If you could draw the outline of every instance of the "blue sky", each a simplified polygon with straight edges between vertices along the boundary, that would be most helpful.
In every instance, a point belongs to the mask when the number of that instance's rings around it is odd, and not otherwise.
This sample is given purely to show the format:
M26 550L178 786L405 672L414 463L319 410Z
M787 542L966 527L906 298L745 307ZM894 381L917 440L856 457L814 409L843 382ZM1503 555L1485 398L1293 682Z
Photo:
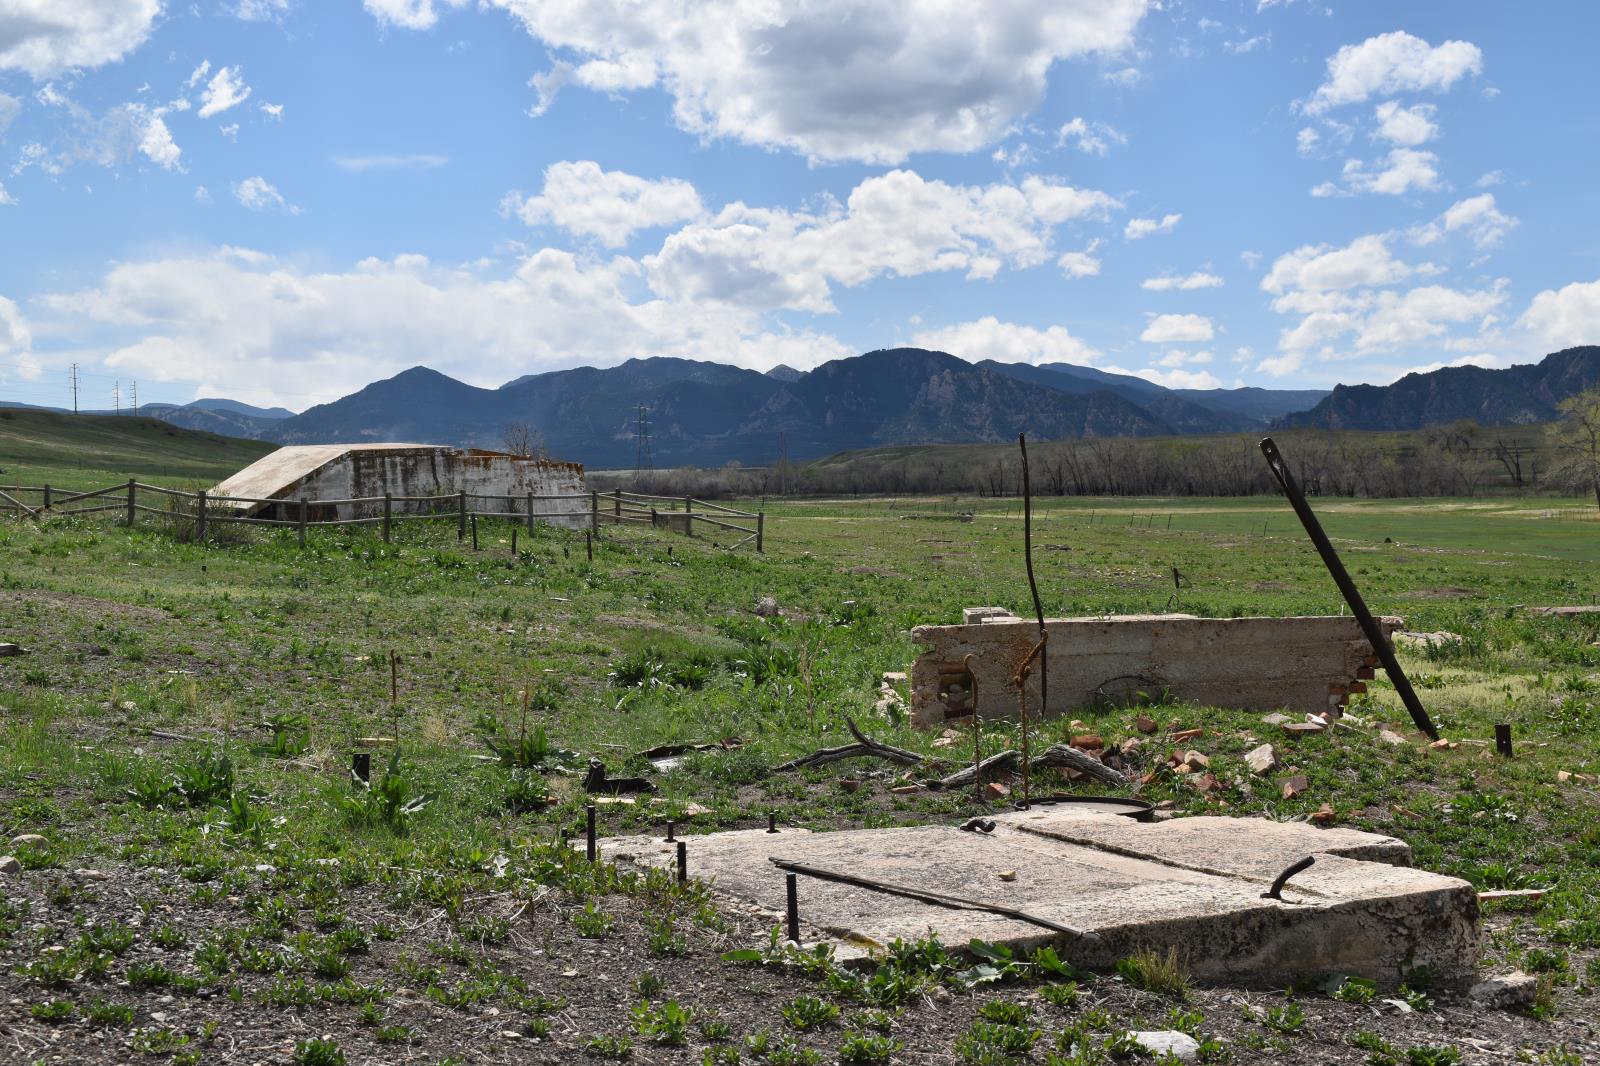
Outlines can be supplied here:
M68 366L79 364L85 406L108 406L114 384L146 401L217 395L302 409L418 363L489 387L529 372L659 354L801 368L874 348L917 343L976 359L1079 362L1179 386L1327 387L1462 361L1499 367L1600 338L1600 115L1589 73L1600 8L1592 3L1033 0L972 4L935 0L166 0L0 0L0 399L65 404Z

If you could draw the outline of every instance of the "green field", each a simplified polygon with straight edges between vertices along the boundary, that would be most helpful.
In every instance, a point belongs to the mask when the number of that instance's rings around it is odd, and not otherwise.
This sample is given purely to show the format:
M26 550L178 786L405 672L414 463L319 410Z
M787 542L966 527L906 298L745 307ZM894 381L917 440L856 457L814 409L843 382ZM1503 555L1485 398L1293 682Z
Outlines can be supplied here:
M230 544L190 544L159 528L0 519L0 636L32 651L0 662L0 831L40 833L0 913L4 1025L70 1059L112 1061L152 1045L170 1057L229 1062L228 1026L243 1026L252 1060L290 1061L300 1037L327 1033L355 1061L574 1061L631 1043L634 1062L722 1062L832 1062L868 1050L881 1027L899 1062L1116 1062L1122 1030L1189 1027L1208 1040L1208 1062L1366 1062L1477 1062L1481 1045L1510 1061L1581 1063L1600 976L1600 804L1591 775L1600 774L1600 616L1537 618L1516 606L1588 603L1600 598L1600 525L1580 501L1497 499L1318 502L1318 508L1373 609L1461 639L1401 656L1453 749L1428 750L1381 677L1349 708L1364 724L1293 741L1246 713L1170 704L1155 716L1207 730L1197 741L1226 788L1210 796L1159 772L1143 793L1175 810L1306 818L1328 803L1338 823L1403 837L1421 864L1490 888L1549 887L1543 900L1489 906L1484 963L1538 972L1542 989L1530 1012L1468 1012L1414 975L1406 1012L1308 990L1272 995L1139 988L1141 971L1080 977L1072 994L1034 978L969 987L927 947L884 967L870 987L813 961L751 967L720 961L723 951L766 942L763 924L711 907L703 891L586 864L553 844L558 828L581 831L584 796L558 749L602 757L613 774L649 774L663 802L606 808L602 832L656 831L670 817L703 831L781 823L818 829L964 819L976 809L966 793L890 793L899 776L870 761L775 775L770 766L844 738L846 716L884 740L959 763L972 753L873 712L880 674L909 664L913 624L958 621L963 606L1028 607L1018 501L941 498L768 503L766 556L644 530L606 530L590 563L581 533L543 530L510 554L511 527L485 522L476 554L441 525L407 524L391 546L366 533L244 534ZM1280 500L1046 500L1034 523L1041 592L1051 615L1177 609L1211 616L1339 612L1340 602L1319 561ZM356 737L398 736L401 756L372 793L352 792L346 768ZM1250 781L1241 756L1266 737L1312 784L1286 801L1273 781ZM658 744L739 739L659 773L635 754ZM783 1008L808 995L840 1009L839 1021L798 1029ZM1007 1058L992 1019L1025 1017L1032 1055ZM1136 707L1084 715L1109 742L1132 735ZM1519 756L1492 756L1493 723L1512 723ZM96 1002L129 1007L132 1023L90 1023ZM1012 725L988 726L985 750L1014 742ZM752 608L770 594L784 614L758 618ZM1411 738L1402 748L1378 740L1382 724ZM94 459L90 483L124 479ZM1073 731L1060 720L1039 727L1050 741ZM105 871L107 882L73 880L77 868Z
M131 477L168 484L201 483L208 486L275 449L277 445L182 429L153 418L61 414L39 410L0 408L0 485L44 485L73 490L103 488Z

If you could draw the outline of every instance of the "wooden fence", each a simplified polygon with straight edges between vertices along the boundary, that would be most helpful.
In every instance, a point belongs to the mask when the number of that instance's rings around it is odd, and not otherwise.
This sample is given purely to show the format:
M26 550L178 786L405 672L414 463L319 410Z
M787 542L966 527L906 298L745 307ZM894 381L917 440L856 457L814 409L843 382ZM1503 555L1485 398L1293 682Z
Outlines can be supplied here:
M138 524L140 514L191 524L196 539L204 539L213 523L229 523L296 528L302 546L310 527L380 525L383 541L390 542L394 523L414 519L456 519L459 539L465 539L479 517L524 521L531 533L536 523L560 520L597 532L603 524L644 524L693 536L697 525L745 535L729 546L730 550L752 544L757 552L764 552L764 512L752 512L690 497L657 496L619 491L586 493L501 495L462 492L430 496L380 496L330 500L222 496L145 484L132 479L123 484L82 492L65 492L48 486L0 486L0 512L34 519L118 512L128 527ZM269 508L281 518L241 513L245 508ZM324 514L331 510L336 517L311 518L313 512ZM340 508L350 509L351 517L337 517ZM163 500L164 506L151 506L151 499Z

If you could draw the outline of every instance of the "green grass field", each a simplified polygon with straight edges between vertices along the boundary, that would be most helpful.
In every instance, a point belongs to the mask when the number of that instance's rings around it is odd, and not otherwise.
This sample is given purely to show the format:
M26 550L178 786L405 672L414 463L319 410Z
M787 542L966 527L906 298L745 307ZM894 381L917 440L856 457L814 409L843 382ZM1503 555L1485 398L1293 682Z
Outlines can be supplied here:
M0 485L44 485L78 491L106 487L133 477L164 484L201 483L208 486L275 449L276 445L182 429L153 418L56 414L44 411L0 407Z
M354 1061L573 1061L631 1049L635 1062L857 1062L895 1042L894 1062L1104 1063L1126 1056L1123 1030L1186 1026L1207 1039L1207 1062L1588 1062L1593 991L1600 983L1600 616L1537 618L1514 606L1590 603L1600 596L1600 525L1580 501L1498 499L1317 502L1371 607L1462 639L1401 656L1453 749L1427 749L1381 676L1349 709L1365 724L1294 741L1246 713L1171 704L1156 716L1206 730L1197 741L1226 787L1211 796L1160 773L1143 792L1174 810L1306 818L1327 803L1339 824L1403 837L1421 864L1490 888L1549 887L1542 901L1491 905L1485 921L1485 965L1534 971L1544 983L1530 1012L1465 1012L1442 990L1409 989L1410 1012L1308 989L1246 1001L1224 990L1142 988L1138 974L1080 976L1073 992L1029 978L971 988L926 945L884 968L870 989L813 960L744 968L718 956L766 940L763 925L713 908L702 890L585 864L554 844L557 830L581 831L584 796L559 749L656 780L659 801L606 808L602 832L656 831L670 817L697 833L766 822L820 829L963 819L975 811L970 795L889 792L900 776L871 761L775 775L770 766L842 739L847 716L880 738L958 763L972 754L872 712L881 673L907 667L914 624L958 621L963 606L1027 607L1018 501L941 498L770 503L764 557L651 531L606 530L590 563L581 534L544 529L510 555L510 526L483 523L477 554L439 524L406 524L392 546L367 533L247 534L227 545L186 543L159 528L0 519L0 636L31 651L0 663L0 831L42 834L4 890L0 1019L39 1052L92 1061L158 1053L176 1061L337 1061L306 1042L325 1035ZM1338 612L1333 585L1281 500L1042 500L1034 524L1041 591L1050 614L1160 611L1172 601L1172 566L1186 577L1175 608L1211 616ZM397 736L401 756L370 793L351 790L346 767L356 737ZM1244 770L1243 753L1270 738L1312 786L1294 799ZM659 773L635 754L658 744L737 740ZM1135 707L1084 716L1109 741L1133 735ZM1509 762L1491 754L1494 723L1512 722L1520 754ZM123 480L97 457L82 471L53 459L62 479ZM794 1002L815 995L842 1017L807 1028L785 1020L828 1011ZM1013 725L990 724L985 750L1013 742ZM1412 738L1398 749L1378 740L1381 724ZM769 594L784 608L775 620L752 611ZM1039 727L1050 741L1073 731L1059 720ZM193 477L224 473L196 455Z

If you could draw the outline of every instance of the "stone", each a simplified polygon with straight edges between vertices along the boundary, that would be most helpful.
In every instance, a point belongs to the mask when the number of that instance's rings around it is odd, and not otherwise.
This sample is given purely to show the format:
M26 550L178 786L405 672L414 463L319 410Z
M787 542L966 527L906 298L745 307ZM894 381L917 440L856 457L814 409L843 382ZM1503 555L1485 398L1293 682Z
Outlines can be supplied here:
M1379 739L1386 743L1395 746L1406 746L1409 742L1405 737L1389 729L1380 730Z
M83 881L104 881L108 879L108 875L104 872L96 869L88 868L80 868L74 870L72 875L75 879Z
M1002 783L990 781L983 786L983 793L986 799L992 802L997 801L1002 801L1010 795L1010 789Z
M1285 723L1282 727L1283 731L1293 736L1298 735L1312 734L1324 732L1327 728L1325 723L1307 721L1305 722L1293 722Z
M1192 767L1201 768L1209 768L1210 764L1209 757L1198 751L1190 750L1184 754L1184 761Z
M1090 940L985 910L957 909L802 874L802 907L808 924L845 964L857 963L893 943L935 934L947 945L980 940L1024 951L1050 942L1084 968L1107 969L1138 950L1174 948L1196 982L1279 989L1291 981L1357 975L1392 989L1415 965L1428 965L1440 982L1468 982L1475 974L1479 953L1476 890L1466 881L1409 868L1409 849L1398 839L1354 830L1264 819L1195 816L1145 824L1124 816L1053 807L993 812L993 832L964 832L953 824L826 832L744 830L698 835L691 844L691 869L729 909L755 916L753 927L768 928L785 910L784 878L774 859L1009 908L1091 933ZM668 870L675 868L675 847L655 835L605 839L601 850L615 862ZM1316 862L1285 885L1281 901L1261 896L1281 870L1308 856Z
M1181 1062L1195 1061L1200 1049L1200 1043L1187 1034L1176 1030L1164 1030L1162 1031L1133 1031L1129 1033L1130 1038L1151 1056L1156 1057L1169 1054Z
M941 734L933 743L933 747L940 748L951 747L960 743L962 736L960 732L954 729L946 729Z
M1309 782L1306 775L1300 774L1288 778L1281 783L1281 795L1284 800L1292 799L1308 790Z
M16 847L28 846L37 847L42 847L46 845L47 841L45 837L39 834L33 833L24 833L16 836L11 839L11 844Z
M1104 741L1100 736L1093 734L1075 735L1071 740L1070 746L1082 750L1099 750L1105 747Z
M1392 634L1392 640L1397 644L1406 644L1414 647L1425 648L1436 647L1449 643L1459 643L1463 638L1458 634L1446 631L1425 632L1399 631Z
M1018 875L1016 870L1003 870L996 875L1001 881L1008 882L1013 882L1017 880Z
M1272 744L1266 743L1252 750L1246 754L1245 761L1252 774L1262 776L1267 774L1277 767L1278 763L1276 752Z
M1134 723L1135 727L1139 732L1147 734L1154 734L1159 727L1157 722L1152 718L1143 714L1141 714L1135 717Z
M775 598L770 596L764 596L757 602L754 612L757 616L769 618L778 617L780 613L780 608Z
M11 874L20 872L22 868L20 861L14 856L10 855L0 856L0 874Z
M847 793L853 793L859 790L862 783L859 779L849 778L842 778L837 781L840 788Z
M1494 1009L1512 1009L1526 1006L1533 1001L1538 987L1538 977L1524 972L1516 971L1510 974L1492 976L1473 985L1468 994L1470 1000L1475 1004Z
M889 789L890 793L898 795L909 795L919 793L922 789L920 785L910 783L895 786Z
M1280 712L1277 712L1263 716L1262 720L1264 724L1273 725L1284 725L1297 720Z

